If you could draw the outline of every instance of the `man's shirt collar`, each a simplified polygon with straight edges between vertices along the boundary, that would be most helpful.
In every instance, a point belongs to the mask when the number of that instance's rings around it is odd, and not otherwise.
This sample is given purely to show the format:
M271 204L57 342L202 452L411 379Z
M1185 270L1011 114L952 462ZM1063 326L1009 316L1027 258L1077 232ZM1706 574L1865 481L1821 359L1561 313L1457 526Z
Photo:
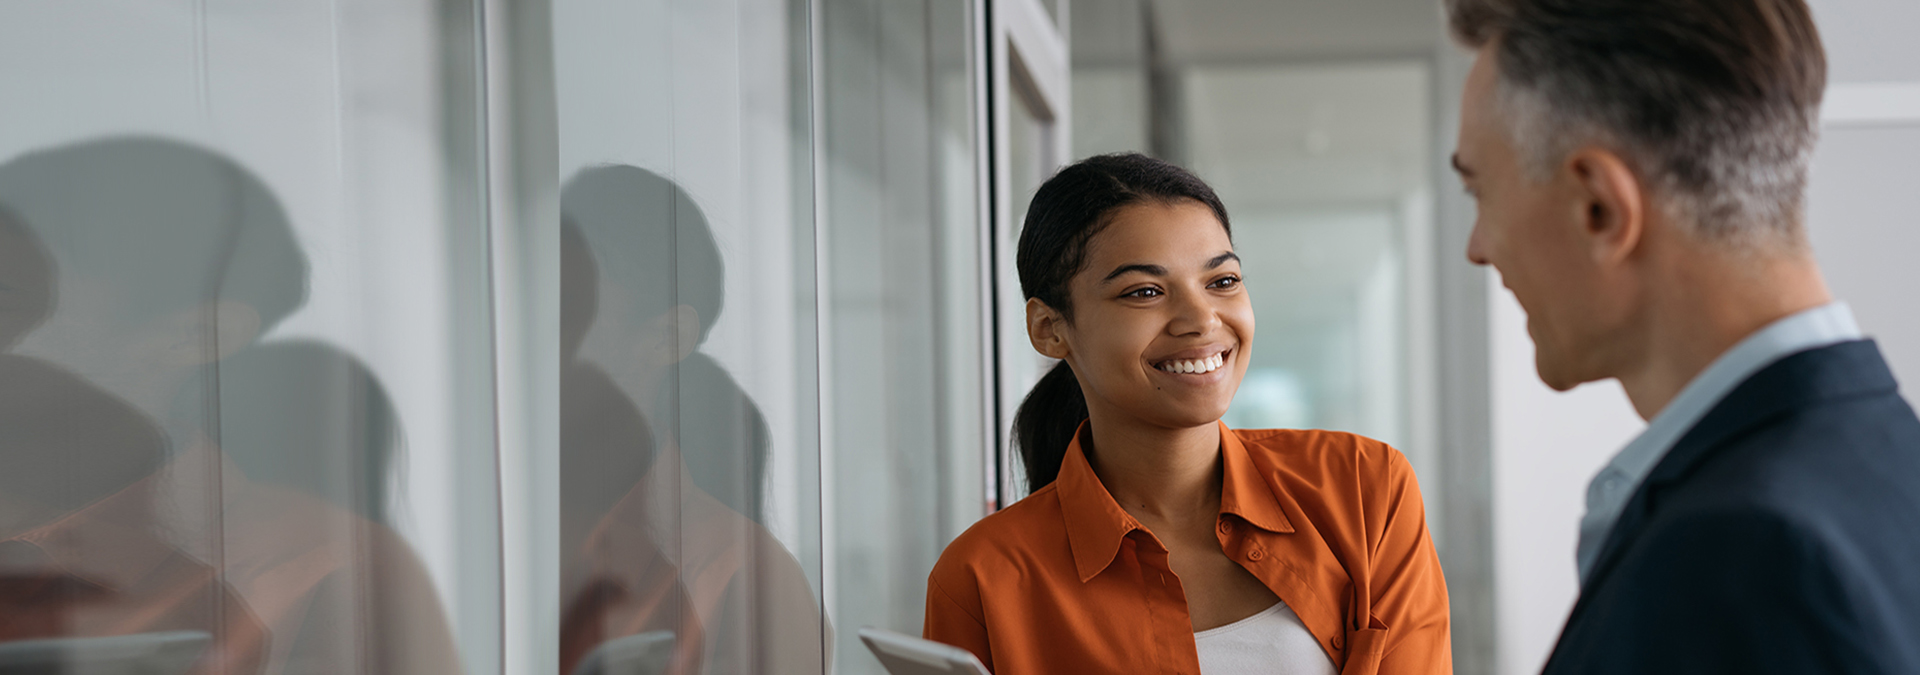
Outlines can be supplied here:
M1796 353L1862 338L1849 306L1842 302L1834 302L1780 319L1752 334L1718 357L1651 420L1647 428L1619 452L1590 482L1587 494L1587 510L1580 524L1577 561L1582 584L1589 578L1610 531L1638 486L1680 439L1739 384L1772 363Z

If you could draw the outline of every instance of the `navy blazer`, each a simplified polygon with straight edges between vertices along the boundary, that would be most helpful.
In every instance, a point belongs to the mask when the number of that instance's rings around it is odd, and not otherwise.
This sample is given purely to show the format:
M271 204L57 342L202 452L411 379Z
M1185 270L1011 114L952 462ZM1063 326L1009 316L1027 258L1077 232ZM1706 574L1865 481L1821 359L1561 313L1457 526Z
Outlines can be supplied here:
M1736 387L1672 448L1636 490L1607 539L1545 669L1545 673L1920 673L1920 422L1899 391L1875 343L1864 339L1801 352L1769 365Z

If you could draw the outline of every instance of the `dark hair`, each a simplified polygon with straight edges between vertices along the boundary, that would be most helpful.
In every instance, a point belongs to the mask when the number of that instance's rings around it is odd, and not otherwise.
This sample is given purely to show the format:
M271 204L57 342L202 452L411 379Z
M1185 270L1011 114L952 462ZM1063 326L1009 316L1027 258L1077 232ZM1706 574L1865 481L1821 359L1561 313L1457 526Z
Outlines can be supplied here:
M1712 241L1751 240L1764 235L1784 235L1790 243L1801 244L1806 179L1826 77L1825 51L1804 0L1447 0L1449 19L1455 37L1474 49L1495 45L1501 98L1516 144L1536 178L1552 169L1578 142L1612 143L1640 173L1661 188L1694 233Z
M698 314L700 342L708 337L724 306L725 274L723 258L709 220L687 190L671 179L631 165L599 165L579 171L565 183L562 194L562 360L570 362L593 324L621 314L628 321L644 321L686 304ZM659 417L639 424L674 440L694 484L735 511L761 522L771 436L765 416L733 377L712 357L696 352L672 366L659 382L649 412ZM563 386L585 381L592 373L570 371ZM606 294L601 283L625 292ZM616 390L605 390L607 397L624 397Z
M108 283L118 303L112 318L130 324L223 299L243 303L259 314L261 335L306 302L307 261L280 203L263 181L232 160L207 149L167 139L131 136L98 139L35 152L0 165L0 204L42 242L65 274Z
M576 232L593 255L599 277L624 291L631 320L640 321L660 315L681 304L694 308L700 321L699 340L705 340L723 308L724 267L720 251L705 214L689 194L674 181L648 170L630 165L599 165L579 171L565 183L561 197L562 223ZM610 308L597 305L611 300L602 293L595 301L599 314L606 314Z
M1209 208L1231 236L1227 210L1213 190L1195 175L1177 165L1136 153L1097 155L1062 169L1039 188L1031 201L1018 243L1016 265L1024 298L1038 299L1072 322L1069 281L1083 269L1090 240L1112 222L1112 215L1122 207L1149 202L1164 203L1195 201ZM1063 361L1055 365L1034 387L1017 410L1013 423L1015 442L1025 466L1030 492L1055 481L1072 436L1089 413L1082 390L1069 365Z

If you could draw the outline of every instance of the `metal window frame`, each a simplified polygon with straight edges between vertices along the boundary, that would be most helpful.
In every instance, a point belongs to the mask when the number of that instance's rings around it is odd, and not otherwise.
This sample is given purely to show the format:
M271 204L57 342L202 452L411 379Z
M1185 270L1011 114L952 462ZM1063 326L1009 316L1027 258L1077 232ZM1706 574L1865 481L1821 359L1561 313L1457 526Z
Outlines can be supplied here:
M992 446L987 450L988 513L1017 500L1017 464L1009 431L1016 400L1010 400L1001 375L1008 360L1022 356L1027 345L1006 345L1001 341L1000 307L1021 302L1014 270L1015 241L1011 239L1014 190L1011 181L1010 127L1015 96L1024 97L1050 119L1047 137L1050 155L1042 159L1050 169L1064 164L1071 155L1071 123L1070 52L1068 48L1069 0L1056 0L1056 12L1051 12L1038 0L979 0L976 10L985 45L976 58L979 99L975 104L984 141L980 144L982 237L983 327L989 367L986 408Z

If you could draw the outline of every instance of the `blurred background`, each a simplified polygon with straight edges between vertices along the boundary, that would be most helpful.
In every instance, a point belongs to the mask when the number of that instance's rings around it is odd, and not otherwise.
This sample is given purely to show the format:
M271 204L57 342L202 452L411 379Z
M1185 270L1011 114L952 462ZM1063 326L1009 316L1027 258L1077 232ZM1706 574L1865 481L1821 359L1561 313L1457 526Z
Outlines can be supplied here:
M919 633L927 574L948 540L1028 490L1006 446L1012 410L1048 364L1028 347L1012 253L1028 197L1055 168L1092 154L1135 150L1183 164L1214 185L1228 206L1261 327L1252 365L1226 420L1235 427L1317 427L1357 432L1390 442L1413 461L1450 586L1457 673L1537 672L1576 593L1573 549L1587 478L1643 426L1611 382L1554 394L1536 380L1522 313L1491 273L1464 262L1473 208L1449 170L1460 86L1473 57L1452 44L1434 0L29 0L0 9L0 359L0 475L55 477L0 489L0 547L30 542L49 559L114 552L58 549L50 532L129 531L180 575L165 588L123 587L105 607L165 608L166 622L117 626L110 611L47 606L41 627L0 640L196 629L265 672L571 673L607 637L668 633L657 654L687 672L882 673L855 636L862 625ZM1920 377L1920 314L1911 311L1920 226L1909 204L1920 154L1920 7L1904 0L1810 0L1829 52L1830 84L1810 197L1810 233L1829 280L1908 383ZM80 452L75 429L115 430ZM266 277L296 293L257 297ZM0 580L46 581L2 564ZM163 312L141 297L176 288Z

